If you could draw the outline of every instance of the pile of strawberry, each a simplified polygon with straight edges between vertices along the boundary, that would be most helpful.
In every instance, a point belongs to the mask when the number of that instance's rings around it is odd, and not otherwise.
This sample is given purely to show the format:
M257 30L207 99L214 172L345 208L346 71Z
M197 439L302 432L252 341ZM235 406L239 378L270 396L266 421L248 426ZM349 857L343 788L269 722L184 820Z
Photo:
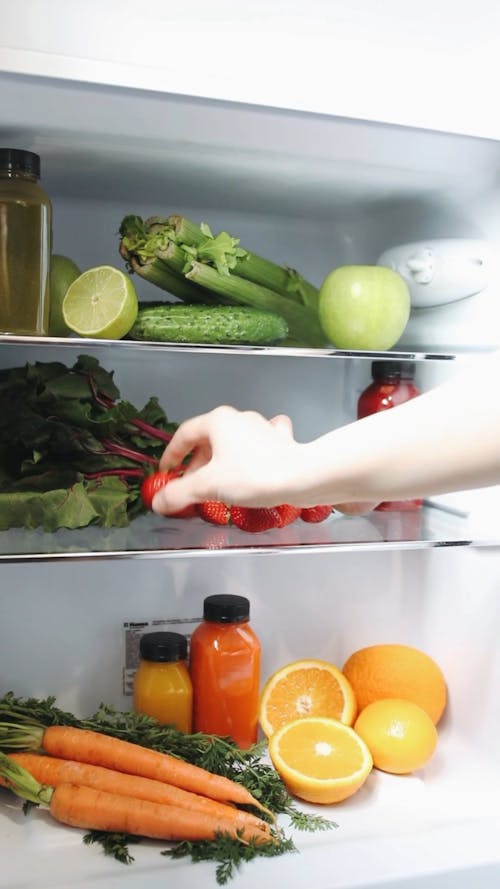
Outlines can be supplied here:
M177 518L187 518L198 516L212 524L222 526L232 525L242 530L255 533L276 528L282 528L299 519L308 523L317 523L326 519L332 512L332 505L321 505L304 508L297 507L287 504L271 507L260 507L256 508L228 505L221 501L210 500L200 503L190 505L173 516ZM166 472L156 472L146 476L141 486L141 494L143 502L147 509L151 509L154 495L171 480L178 477L182 474L182 470L174 469Z

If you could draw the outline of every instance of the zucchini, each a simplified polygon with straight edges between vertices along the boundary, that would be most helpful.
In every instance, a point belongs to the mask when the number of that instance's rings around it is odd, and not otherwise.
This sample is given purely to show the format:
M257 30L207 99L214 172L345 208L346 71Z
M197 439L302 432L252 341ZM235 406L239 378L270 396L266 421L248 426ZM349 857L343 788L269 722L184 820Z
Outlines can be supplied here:
M212 306L197 304L155 304L150 307L140 307L136 320L128 335L130 339L179 343L237 345L272 345L283 341L288 335L288 327L286 321L276 313L246 306Z

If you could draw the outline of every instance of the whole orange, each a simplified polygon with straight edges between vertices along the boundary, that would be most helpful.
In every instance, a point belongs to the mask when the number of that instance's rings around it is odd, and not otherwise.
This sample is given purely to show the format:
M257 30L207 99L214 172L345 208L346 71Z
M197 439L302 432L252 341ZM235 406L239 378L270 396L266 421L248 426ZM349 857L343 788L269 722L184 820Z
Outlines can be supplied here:
M398 698L412 701L424 709L436 725L442 716L447 700L447 690L444 676L439 666L429 655L418 649L402 644L379 644L360 649L352 654L343 666L343 672L349 681L354 691L359 711L374 701L386 698Z
M354 730L364 741L371 753L375 767L384 771L397 774L410 773L424 766L431 758L436 748L438 737L436 728L431 718L422 708L410 701L393 698L375 701L362 710L355 723Z

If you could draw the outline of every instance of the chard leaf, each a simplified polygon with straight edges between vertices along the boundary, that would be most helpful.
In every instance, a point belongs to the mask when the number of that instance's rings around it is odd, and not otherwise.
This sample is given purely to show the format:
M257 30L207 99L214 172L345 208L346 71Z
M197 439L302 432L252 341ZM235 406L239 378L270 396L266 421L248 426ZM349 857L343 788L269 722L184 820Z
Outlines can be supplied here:
M120 397L120 392L113 380L114 373L105 370L94 357L85 355L80 355L73 368L76 373L91 375L99 391L105 394L108 398L117 399Z
M60 527L77 528L96 523L103 527L125 527L132 517L145 511L140 496L140 481L145 464L154 465L161 455L168 439L164 433L174 433L177 424L170 423L157 398L152 396L141 410L122 398L113 380L113 373L107 371L91 356L81 355L71 369L58 362L37 363L0 370L0 529L21 526L52 531ZM136 471L126 481L116 475L89 479L90 475L131 468Z
M38 491L6 493L0 493L0 530L5 530L12 527L23 527L29 530L39 528L52 532L61 527L74 529L86 526L96 521L98 514L88 496L83 483L79 482L68 489L64 488L47 491Z
M98 524L102 527L126 527L129 523L127 511L128 488L119 478L110 477L89 483L83 481L77 482L68 487L45 490L20 490L0 493L0 530L16 527L23 527L30 530L38 528L51 532L61 528L73 529L86 527L91 524Z
M99 519L98 524L102 527L125 527L129 526L128 505L129 493L127 485L117 477L106 477L87 484L87 496Z

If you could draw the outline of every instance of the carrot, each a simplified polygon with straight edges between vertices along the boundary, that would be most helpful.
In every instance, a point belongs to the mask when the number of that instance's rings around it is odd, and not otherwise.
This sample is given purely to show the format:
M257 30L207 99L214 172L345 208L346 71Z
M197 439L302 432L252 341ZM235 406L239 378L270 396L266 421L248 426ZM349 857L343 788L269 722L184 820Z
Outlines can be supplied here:
M47 727L41 726L30 726L29 731L30 740L25 749L40 749L53 756L101 766L129 774L154 779L219 801L252 806L268 814L275 820L275 816L244 787L228 778L214 774L205 769L169 755L115 737L84 729L56 725Z
M48 806L51 816L59 822L73 827L123 833L149 838L173 841L186 840L213 840L221 833L245 843L252 841L259 845L275 841L273 836L257 827L238 826L228 819L219 816L127 796L69 783L64 783L55 787L39 784L23 767L18 779L11 779L6 771L1 782L20 796ZM26 780L24 774L28 779L31 792L23 789Z
M260 845L271 841L269 834L256 828L238 828L229 820L199 812L120 795L71 784L61 784L53 790L49 806L50 813L58 821L73 827L131 834L143 837L174 841L185 840L212 840L220 833L225 833L237 840L253 841Z
M262 831L271 830L267 822L248 812L240 810L234 807L156 780L130 775L110 769L70 760L65 760L44 754L26 753L10 753L9 758L25 769L39 782L55 787L69 783L156 803L172 805L188 810L200 812L231 821L237 828L256 828ZM7 783L1 776L0 783Z
M56 787L40 783L22 766L5 754L0 753L0 774L9 788L16 794L26 800L47 806L54 819L70 826L109 832L127 833L143 837L176 841L181 840L213 840L221 833L244 843L252 841L259 845L276 841L274 837L256 827L237 827L228 819L186 809L72 784L62 784Z

